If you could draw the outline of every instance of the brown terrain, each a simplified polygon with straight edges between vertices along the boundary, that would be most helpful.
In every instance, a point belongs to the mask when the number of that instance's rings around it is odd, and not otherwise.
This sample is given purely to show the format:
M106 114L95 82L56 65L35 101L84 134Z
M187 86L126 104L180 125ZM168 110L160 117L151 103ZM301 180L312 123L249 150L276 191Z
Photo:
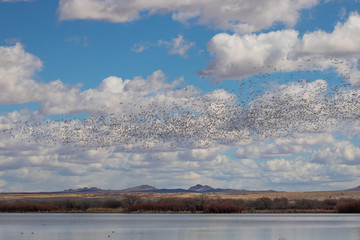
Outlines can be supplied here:
M204 195L211 199L234 199L253 200L265 197L272 199L279 198L286 198L290 201L298 199L320 200L321 201L327 199L360 199L360 191L322 191L320 192L261 192L239 193L135 193L144 200L155 200L163 198L192 198ZM66 198L77 199L121 199L131 193L27 193L2 193L0 196L0 201L7 200L31 200L54 199Z

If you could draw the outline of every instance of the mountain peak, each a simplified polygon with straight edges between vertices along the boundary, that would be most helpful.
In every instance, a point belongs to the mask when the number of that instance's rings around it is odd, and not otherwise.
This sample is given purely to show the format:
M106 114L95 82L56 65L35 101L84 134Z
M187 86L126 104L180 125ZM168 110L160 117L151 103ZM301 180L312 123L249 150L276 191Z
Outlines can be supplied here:
M130 188L125 189L124 192L134 192L149 191L153 191L158 189L154 187L149 185L141 185L139 186L138 186Z
M204 186L200 184L196 184L198 185L193 186L188 189L190 191L201 192L205 192L213 190L214 188L211 187L207 185Z
M72 189L65 190L62 192L73 193L95 193L102 192L105 191L101 189L96 187L92 187L88 188L89 187L82 187L84 188Z

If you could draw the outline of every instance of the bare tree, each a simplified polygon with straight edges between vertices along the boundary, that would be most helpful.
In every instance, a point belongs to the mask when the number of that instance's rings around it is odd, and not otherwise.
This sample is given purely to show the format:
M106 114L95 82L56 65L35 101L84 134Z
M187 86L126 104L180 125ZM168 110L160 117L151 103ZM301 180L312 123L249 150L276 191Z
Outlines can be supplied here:
M140 194L137 194L133 193L131 194L127 194L124 196L124 200L125 206L129 207L133 206L133 205L141 200L141 198Z

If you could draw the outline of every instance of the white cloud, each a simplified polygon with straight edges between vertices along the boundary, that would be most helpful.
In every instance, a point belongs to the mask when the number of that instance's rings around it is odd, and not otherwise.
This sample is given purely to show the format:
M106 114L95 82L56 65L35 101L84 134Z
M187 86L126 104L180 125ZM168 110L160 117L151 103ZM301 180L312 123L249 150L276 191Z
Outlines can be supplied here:
M170 42L159 40L158 43L160 46L164 45L169 49L168 53L171 54L177 54L185 58L187 57L187 53L189 49L195 45L195 43L184 39L184 38L180 33L177 38L172 39L172 41Z
M291 156L300 153L304 153L309 152L309 150L301 146L292 145L288 144L287 145L283 144L282 145L274 144L272 143L268 144L258 143L260 144L255 144L243 147L238 148L236 152L235 156L239 158L248 158L252 159L261 158L269 158L282 157Z
M271 27L274 22L282 22L289 26L293 26L296 22L299 16L299 11L303 9L310 8L317 4L319 0L299 0L295 1L289 0L284 0L280 2L275 0L238 0L240 1L226 0L220 2L216 0L193 0L183 1L167 0L153 1L141 0L127 1L101 0L60 0L58 11L61 20L82 19L103 20L113 22L128 22L140 19L143 15L164 14L171 13L173 19L185 23L190 20L195 19L198 24L212 25L217 28L236 31L242 33L248 33Z
M321 149L316 150L312 156L312 161L315 162L325 164L340 164L355 165L359 165L360 163L360 149L358 146L354 146L352 143L345 141L340 141L336 142L331 145L325 145L320 148Z
M290 139L286 138L279 138L275 140L275 144L287 144L292 145L309 146L322 145L320 144L332 143L336 141L334 137L331 134L327 133L323 133L321 134L311 134L307 135L301 134Z
M304 34L302 41L302 53L306 54L315 55L320 55L337 57L341 57L346 56L346 57L353 56L358 58L360 53L360 48L359 44L357 44L360 40L360 17L358 13L352 12L345 23L338 23L334 28L333 32L329 33L320 30L313 32Z
M16 104L30 102L44 102L48 101L50 102L59 100L65 98L70 92L77 91L77 89L67 89L62 82L58 80L48 83L40 83L33 79L37 71L41 70L42 66L41 60L37 57L25 51L23 46L18 42L15 46L0 46L0 104Z
M293 166L292 162L291 161L287 161L283 159L275 159L273 160L272 160L262 163L262 166L265 171L276 172L288 172L292 170Z
M47 83L42 83L35 80L36 73L41 70L43 64L39 58L25 51L23 46L19 43L13 46L0 46L0 104L17 104L31 102L37 102L42 103L39 112L43 115L77 113L75 112L89 111L90 113L119 112L127 108L133 110L141 111L140 104L147 105L157 99L159 103L169 100L184 97L190 94L195 94L199 91L189 85L190 91L186 92L182 91L172 91L182 81L181 78L170 83L165 82L166 79L165 74L160 71L156 71L146 79L140 77L136 77L132 80L126 80L116 77L109 77L103 80L97 88L80 91L79 87L68 88L59 80ZM130 106L135 102L140 105L138 107ZM143 96L143 100L139 101L138 96Z
M32 2L36 0L34 0L1 0L1 2Z
M310 134L304 134L294 135L288 138L277 138L274 140L258 142L254 142L237 148L235 155L237 158L248 159L253 159L266 158L270 159L288 157L293 157L298 154L309 154L313 152L312 148L316 147L321 145L334 143L337 141L331 134L327 133L322 133L318 134L312 133Z
M214 148L198 149L194 149L188 150L181 152L180 151L178 155L179 159L180 159L184 161L196 161L194 162L203 161L210 161L216 157L219 153L224 151L227 148L225 147L216 147Z
M207 69L201 70L200 75L210 75L210 76L222 79L226 78L231 79L241 79L249 77L256 74L276 72L275 68L279 68L279 66L282 62L282 59L286 59L289 54L296 46L298 39L298 33L294 30L285 30L276 32L264 33L257 35L253 34L249 35L242 35L223 33L218 34L213 37L208 44L208 49L211 55L217 55L215 60L208 62ZM295 70L295 67L290 64L287 66L283 66L289 68L288 70Z
M257 34L249 34L243 35L223 33L218 34L213 37L208 44L208 49L211 54L215 55L216 59L209 62L206 69L200 71L200 75L207 75L217 79L243 79L258 74L265 74L277 72L289 72L299 70L323 70L330 67L335 68L339 75L345 76L349 82L355 84L359 83L360 75L358 68L358 61L360 54L360 48L358 43L360 40L360 16L356 13L352 13L344 24L338 23L333 32L329 33L322 31L318 31L304 34L301 39L297 30L284 30L273 32Z
M317 163L305 161L301 159L290 160L278 159L274 159L261 164L262 174L264 177L264 181L268 180L269 184L274 185L287 185L288 190L292 190L291 187L292 184L298 187L302 185L304 186L304 190L314 190L314 185L321 186L331 186L335 183L344 182L342 189L346 189L350 187L345 182L352 182L360 176L360 168L357 166L349 166L338 164L325 165ZM333 190L342 190L340 188ZM309 188L306 188L307 184Z
M188 40L184 39L183 35L179 34L175 39L174 37L171 41L159 40L158 39L157 43L143 42L135 43L132 49L130 50L139 53L143 52L151 47L160 47L165 46L168 50L168 54L177 55L179 55L185 58L187 58L187 53L191 47L192 48L195 44L195 43Z
M29 101L30 96L25 92L29 89L32 89L38 85L36 82L31 79L36 72L42 68L42 63L39 58L30 54L25 52L21 44L17 44L14 46L6 47L0 46L0 87L1 95L0 102L4 104L5 103L14 103L12 98L19 98L19 96L13 96L14 92L18 95L22 95L25 93L25 95L22 100L15 100L15 103L19 103Z
M40 112L46 115L53 114L79 112L87 111L91 114L96 114L110 112L115 113L124 111L141 112L143 106L158 100L162 103L166 99L171 101L172 97L171 94L166 95L166 91L171 90L181 82L181 79L168 83L165 82L166 78L165 74L160 70L155 72L147 78L145 79L139 76L131 80L113 76L106 78L94 89L88 89L82 92L73 90L68 92L67 99L54 99L43 104L40 109ZM159 102L154 103L158 104Z

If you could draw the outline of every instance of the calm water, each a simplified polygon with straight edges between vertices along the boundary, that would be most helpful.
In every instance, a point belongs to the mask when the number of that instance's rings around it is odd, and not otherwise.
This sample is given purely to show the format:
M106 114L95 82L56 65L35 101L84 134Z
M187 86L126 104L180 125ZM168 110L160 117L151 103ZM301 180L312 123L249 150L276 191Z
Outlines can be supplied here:
M236 214L232 215L190 214L105 214L0 214L0 240L7 240L33 240L69 240L73 239L78 240L125 239L138 240L149 239L153 240L172 239L218 239L225 240L229 239L284 240L305 240L310 239L333 240L360 240L360 215L326 214L284 214L278 215L274 214L258 215Z

